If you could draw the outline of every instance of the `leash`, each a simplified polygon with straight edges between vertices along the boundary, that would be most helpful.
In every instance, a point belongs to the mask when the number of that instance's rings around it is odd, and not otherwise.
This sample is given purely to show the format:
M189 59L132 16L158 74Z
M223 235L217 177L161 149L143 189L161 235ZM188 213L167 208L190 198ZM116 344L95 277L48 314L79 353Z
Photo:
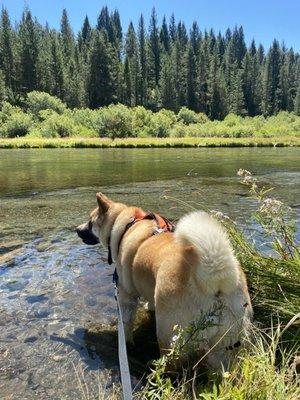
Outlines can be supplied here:
M113 280L115 291L115 299L117 304L118 316L118 350L119 366L121 378L121 382L123 391L123 400L132 400L132 389L130 373L127 353L125 333L122 312L119 299L118 280L118 275L115 267L113 275ZM118 249L119 251L120 244L126 232L136 223L142 220L148 219L156 221L157 226L153 233L153 234L157 234L165 232L174 232L174 225L167 219L157 214L140 212L134 216L133 220L127 224L118 244ZM110 266L113 262L111 248L111 240L109 236L108 243L108 263Z
M119 364L121 379L123 394L123 400L133 400L132 393L132 389L130 373L127 352L126 347L126 343L122 312L119 300L118 279L118 275L115 267L113 275L113 282L115 286L115 298L117 303L118 315L118 352Z

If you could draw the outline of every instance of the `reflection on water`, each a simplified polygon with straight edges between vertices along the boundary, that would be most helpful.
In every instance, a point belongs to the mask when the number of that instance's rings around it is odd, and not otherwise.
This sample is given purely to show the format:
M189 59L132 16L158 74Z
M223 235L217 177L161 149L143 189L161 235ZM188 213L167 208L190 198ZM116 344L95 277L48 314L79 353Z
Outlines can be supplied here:
M291 205L299 218L300 173L299 168L300 149L188 149L114 150L73 149L69 150L0 150L0 397L19 399L73 399L82 397L75 369L82 371L89 387L97 389L97 373L108 368L114 372L108 382L108 386L117 376L114 327L109 327L115 323L115 304L112 294L111 271L106 262L106 251L99 246L88 247L80 243L74 232L74 227L85 220L95 204L95 192L100 189L116 200L131 204L137 204L148 210L158 211L171 219L176 219L191 208L218 209L229 215L245 228L256 228L249 217L256 204L246 197L246 189L238 183L235 173L238 168L246 168L258 174L260 180L275 187L275 195ZM130 351L131 358L135 359L136 349ZM137 337L139 353L143 344Z

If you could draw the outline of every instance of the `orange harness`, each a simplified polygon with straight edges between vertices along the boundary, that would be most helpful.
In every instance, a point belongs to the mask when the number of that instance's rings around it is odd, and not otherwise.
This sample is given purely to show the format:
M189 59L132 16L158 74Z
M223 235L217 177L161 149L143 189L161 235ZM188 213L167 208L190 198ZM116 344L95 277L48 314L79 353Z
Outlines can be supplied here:
M155 220L157 225L154 231L153 230L153 235L162 233L167 232L174 232L175 227L168 219L156 213L149 212L145 212L140 210L136 210L135 214L132 220L127 224L118 244L118 253L122 241L124 236L129 229L135 224L143 220ZM111 254L110 239L109 237L108 250L108 262L110 266L113 262Z

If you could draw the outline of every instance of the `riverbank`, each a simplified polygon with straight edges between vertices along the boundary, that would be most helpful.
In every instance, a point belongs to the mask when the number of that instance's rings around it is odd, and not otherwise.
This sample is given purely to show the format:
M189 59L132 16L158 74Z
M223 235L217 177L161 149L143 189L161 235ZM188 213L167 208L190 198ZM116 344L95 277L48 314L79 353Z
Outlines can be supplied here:
M194 147L284 147L296 147L300 146L300 137L285 136L279 137L260 137L238 138L218 138L208 137L194 138L190 137L180 138L131 138L117 139L113 140L108 138L82 138L78 137L64 138L35 138L31 137L11 138L0 139L0 148L5 149L30 148L161 148Z

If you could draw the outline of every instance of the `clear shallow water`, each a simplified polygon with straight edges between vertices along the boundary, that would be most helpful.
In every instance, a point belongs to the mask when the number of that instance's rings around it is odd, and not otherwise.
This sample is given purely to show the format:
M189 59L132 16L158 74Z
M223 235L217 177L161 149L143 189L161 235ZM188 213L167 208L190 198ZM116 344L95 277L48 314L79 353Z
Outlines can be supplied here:
M95 192L101 190L116 200L139 205L148 210L158 211L170 218L177 218L192 207L218 209L234 218L242 226L255 228L249 217L256 205L245 196L247 190L237 182L236 169L245 168L258 175L259 180L275 187L274 195L286 201L295 211L299 219L300 195L300 149L295 148L251 149L79 149L21 150L0 150L0 397L19 399L63 399L83 398L75 369L84 370L85 379L91 388L97 388L97 371L114 370L108 384L116 378L116 364L108 361L104 350L95 343L88 343L86 333L92 326L113 324L115 317L115 305L112 295L111 270L106 263L106 252L100 247L90 247L82 245L74 233L75 226L84 221L95 204ZM108 352L116 352L113 345Z

